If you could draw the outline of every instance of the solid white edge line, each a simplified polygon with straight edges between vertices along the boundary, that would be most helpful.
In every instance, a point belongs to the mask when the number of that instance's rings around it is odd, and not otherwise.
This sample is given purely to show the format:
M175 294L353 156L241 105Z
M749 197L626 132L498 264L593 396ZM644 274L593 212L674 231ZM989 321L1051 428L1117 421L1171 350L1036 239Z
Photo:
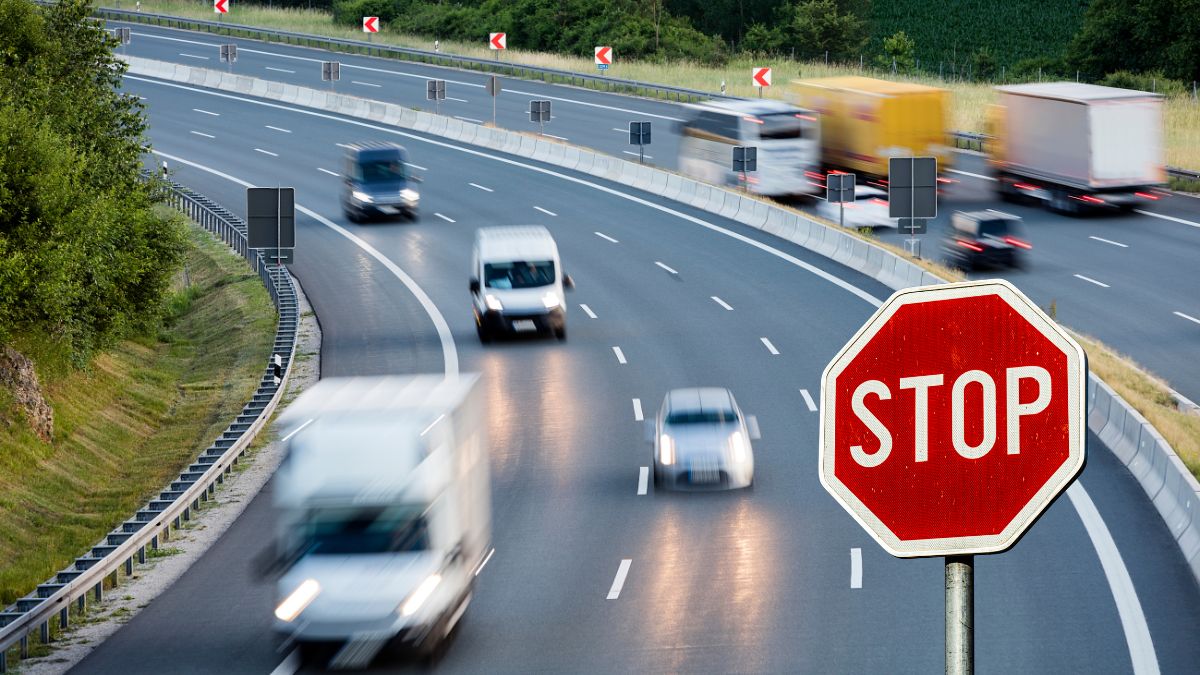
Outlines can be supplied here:
M270 675L293 675L299 670L302 665L298 648L294 648L283 660L276 668L272 670Z
M259 148L254 148L255 151L264 154L274 157L280 156L276 153Z
M296 203L295 210L321 223L349 240L389 270L414 296L429 316L439 336L443 354L443 367L447 378L456 378L459 374L459 361L456 347L451 330L443 315L425 291L405 272L391 260L368 243L348 230L312 210ZM154 154L220 177L245 187L256 187L251 183L210 167L155 149Z
M778 350L771 342L767 337L761 337L760 340L772 355L779 355L780 352Z
M1175 217L1143 210L1135 209L1134 212L1143 215L1162 219L1186 225L1193 227L1200 228L1200 223L1195 222Z
M490 193L495 191L494 190L485 186L474 183L472 182L467 183L473 187Z
M719 305L728 311L733 311L734 308L717 296L711 296L711 299L715 301Z
M452 223L456 223L456 221L438 212L433 213L437 217L442 219L447 222Z
M656 261L655 264L669 273L674 275L679 273L676 270L659 261Z
M192 130L190 133L196 135L204 137L211 139L215 139L215 136L208 134Z
M799 390L803 398L808 409L812 412L817 412L818 408L808 390L803 388Z
M1125 244L1111 240L1095 236L1089 235L1089 238L1100 242L1124 248L1129 248L1128 244Z
M639 477L637 493L639 495L646 495L648 490L648 482L649 466L641 466L639 472Z
M956 169L947 169L948 172L980 179L995 182L996 178L988 176Z
M274 67L268 67L270 66L264 68L267 70L292 74L295 74L295 71L291 70L278 68Z
M339 176L339 174L335 172L319 167L318 166L318 170L329 175L337 177Z
M265 129L266 128L274 130L285 133L292 133L292 131L290 130L270 125L265 125Z
M608 600L618 599L620 593L622 589L632 562L632 559L622 559L615 577L607 596Z
M617 239L611 237L603 233L596 231L598 232L594 232L595 235L612 243L620 243Z
M851 568L850 589L862 589L862 567L861 548L850 548Z
M1200 320L1187 314L1178 311L1174 311L1173 314L1177 316L1187 320L1195 323L1200 324Z
M1082 484L1077 479L1067 490L1067 495L1077 511L1100 560L1114 598L1128 647L1134 672L1138 675L1153 675L1159 673L1159 666L1148 624L1131 578L1114 540L1102 517Z
M598 318L594 311L586 304L580 304L581 309L592 319Z
M479 565L474 572L474 576L478 576L491 559L495 551L494 547L489 550L487 555L484 559Z
M1086 276L1079 274L1072 275L1077 278L1082 280L1104 288L1110 288L1109 285Z
M635 421L644 421L644 416L643 412L642 405L640 398L632 398L632 404L634 413L634 417Z
M623 352L619 346L613 346L612 349L617 359L619 364L626 364L627 362L626 358Z
M220 113L218 113L196 108L191 109L196 112L212 116L220 116Z
M285 443L297 433L306 427L313 422L315 418L311 418L306 421L294 430L289 433L281 439L281 443Z
M539 206L534 206L533 208L543 213L553 217L557 217L557 213L548 210Z

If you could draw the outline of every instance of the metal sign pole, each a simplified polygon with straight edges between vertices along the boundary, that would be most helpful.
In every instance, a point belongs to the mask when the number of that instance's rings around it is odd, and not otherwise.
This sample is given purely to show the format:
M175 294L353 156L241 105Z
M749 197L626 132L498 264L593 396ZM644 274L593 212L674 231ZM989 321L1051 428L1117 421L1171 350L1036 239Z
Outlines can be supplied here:
M844 206L845 202L839 202L839 226L844 228Z
M945 671L947 675L971 675L973 671L973 555L962 556L946 556L945 561Z
M496 127L496 107L497 105L496 100L498 97L498 92L493 91L492 95L493 103L493 127Z
M276 189L277 195L276 224L277 224L276 243L276 266L282 267L281 252L281 242L282 198L281 196L282 192L281 188L278 184Z
M644 164L644 146L643 144L639 144L639 163Z

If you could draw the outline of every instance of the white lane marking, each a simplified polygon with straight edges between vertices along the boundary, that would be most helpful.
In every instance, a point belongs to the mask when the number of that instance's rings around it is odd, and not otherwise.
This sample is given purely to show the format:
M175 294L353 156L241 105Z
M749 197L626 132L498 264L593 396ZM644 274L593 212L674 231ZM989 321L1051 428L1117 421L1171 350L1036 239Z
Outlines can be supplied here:
M401 136L419 142L430 144L532 171L584 186L666 213L742 242L801 268L851 293L874 307L881 307L882 300L850 284L766 244L700 219L603 185L518 161L360 121L341 118L329 114L217 92L196 87L136 76L126 75L131 80L290 112L333 121ZM410 289L430 315L442 341L444 362L447 374L457 376L459 371L457 352L449 327L443 316L426 293L400 268L360 238L307 208L297 205L297 209L349 239L382 263ZM1121 592L1126 598L1125 606L1132 602L1129 612L1141 618L1140 634L1149 642L1149 631L1136 595L1119 591L1112 577L1107 577L1114 596ZM153 149L154 154L209 172L249 188L254 185L214 169ZM1103 520L1093 506L1094 521L1104 528ZM1110 535L1108 539L1113 554L1120 556ZM1132 584L1122 563L1126 585L1131 590ZM1068 491L1069 496L1077 486L1082 491L1080 484L1075 483ZM1077 512L1081 512L1080 505L1072 500ZM1091 539L1096 546L1096 537Z
M596 231L598 232L594 232L595 235L612 243L620 243L617 239L611 237L603 233Z
M980 174L954 169L947 169L948 172L980 179L995 182L996 178Z
M413 168L424 171L428 169L426 167L411 163L412 162L406 162L406 165Z
M209 57L206 56L196 55L188 53L179 53L180 56L196 59L203 60L209 60Z
M284 436L281 440L281 442L285 443L297 433L306 427L313 422L316 418L310 418L298 427Z
M455 101L457 102L468 103L468 101L464 99L452 97L447 96L446 99L449 100Z
M476 188L490 193L495 191L493 189L471 182L470 181L469 185Z
M366 86L376 88L382 88L382 85L378 84L355 80L351 80L351 83L363 86Z
M1089 236L1089 238L1100 242L1124 248L1128 248L1129 246L1125 244L1107 239L1095 236Z
M220 114L218 113L205 110L196 108L191 109L196 112L212 116L220 116Z
M761 337L760 340L772 355L779 355L780 352L777 349L771 342L767 337Z
M1093 502L1081 483L1077 480L1067 489L1067 495L1077 511L1100 560L1116 604L1132 662L1134 674L1159 674L1159 666L1149 629L1132 580L1109 530Z
M274 157L278 157L278 154L276 153L259 148L254 148L255 151L264 154Z
M818 408L808 390L802 388L799 390L803 398L808 409L812 412L817 412Z
M1200 320L1187 314L1178 311L1174 311L1173 314L1182 318L1198 324L1200 324Z
M292 131L290 130L270 125L265 125L265 128L271 129L277 131L284 133L292 133Z
M648 481L649 467L645 466L640 467L637 494L640 495L647 495Z
M1141 210L1135 209L1134 212L1139 214L1162 219L1186 225L1193 227L1200 228L1200 223L1195 222L1167 215Z
M613 128L612 129L612 130L621 133L627 133L629 129Z
M293 74L296 72L293 70L291 70L273 67L265 67L266 71L267 70L286 73Z
M850 589L862 589L862 567L861 548L850 548L851 568Z
M215 136L209 134L196 131L193 130L189 133L196 135L211 139L215 138Z
M314 211L296 203L294 209L317 221L346 238L389 270L413 295L429 316L438 334L443 353L443 367L447 378L457 378L459 374L459 362L456 347L451 330L443 315L428 295L412 278L390 259L368 243L345 228L340 226ZM210 173L245 187L256 187L251 183L210 167L158 150L151 150L156 155Z
M337 177L339 176L339 174L335 172L319 167L318 166L318 170L329 175Z
M619 364L626 364L627 362L626 358L623 352L619 346L613 346L612 349L617 359Z
M663 269L669 273L674 275L679 273L676 270L670 267L660 261L656 261L655 265Z
M730 311L734 308L717 296L711 296L711 299L726 310Z
M539 206L534 206L533 208L543 213L556 218L557 214L556 213L548 210Z
M436 212L435 211L434 215L439 218L450 223L456 223L456 221L440 213Z
M353 149L353 146L347 144L339 143L335 143L336 146L346 149Z
M541 135L553 138L564 141L568 141L569 139L559 136L551 134L546 133L542 133Z
M633 398L632 401L633 408L635 421L644 421L644 417L642 408L642 404L640 398Z
M294 675L300 668L302 664L298 648L293 649L275 669L271 671L271 675Z
M621 151L624 153L636 157L642 156L646 159L655 159L650 155L641 155L638 153L630 151Z
M494 547L489 550L487 555L474 572L474 576L478 576L491 559L495 551Z
M580 304L581 309L592 319L596 319L597 315L590 308L587 304Z
M484 124L484 121L477 119L463 116L455 115L454 117L457 119L478 124Z
M632 562L632 559L623 559L620 564L612 585L608 593L607 598L609 600L617 599L622 589L630 567Z
M1074 274L1073 276L1084 281L1091 283L1104 288L1110 288L1109 285L1083 275L1078 274Z

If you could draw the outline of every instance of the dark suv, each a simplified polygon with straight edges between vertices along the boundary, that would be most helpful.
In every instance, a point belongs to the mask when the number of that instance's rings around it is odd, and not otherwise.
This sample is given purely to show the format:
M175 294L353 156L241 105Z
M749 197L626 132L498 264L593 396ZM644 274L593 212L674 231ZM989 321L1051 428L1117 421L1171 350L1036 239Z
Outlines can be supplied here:
M404 215L415 220L418 212L419 195L414 186L420 179L409 174L406 150L398 144L385 142L366 142L349 146L343 165L343 184L341 197L342 209L352 222L361 222L369 218Z
M944 254L947 264L969 270L977 268L999 266L1020 268L1025 264L1025 256L1032 247L1025 236L1021 217L989 209L984 211L954 213L951 222L952 226L943 245Z

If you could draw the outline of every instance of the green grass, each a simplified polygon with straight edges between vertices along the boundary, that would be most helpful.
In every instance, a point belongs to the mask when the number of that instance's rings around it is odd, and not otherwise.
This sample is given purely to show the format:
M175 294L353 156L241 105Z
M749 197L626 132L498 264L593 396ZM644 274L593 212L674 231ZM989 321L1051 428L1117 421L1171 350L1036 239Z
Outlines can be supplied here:
M0 561L0 604L7 604L30 591L81 554L153 496L221 432L253 392L274 338L275 316L266 290L241 258L199 228L193 227L186 269L192 288L181 288L182 275L168 304L168 315L158 332L127 340L96 358L86 372L42 374L44 392L56 415L53 443L42 443L10 413L8 425L0 424ZM0 411L11 410L11 397L0 393Z

